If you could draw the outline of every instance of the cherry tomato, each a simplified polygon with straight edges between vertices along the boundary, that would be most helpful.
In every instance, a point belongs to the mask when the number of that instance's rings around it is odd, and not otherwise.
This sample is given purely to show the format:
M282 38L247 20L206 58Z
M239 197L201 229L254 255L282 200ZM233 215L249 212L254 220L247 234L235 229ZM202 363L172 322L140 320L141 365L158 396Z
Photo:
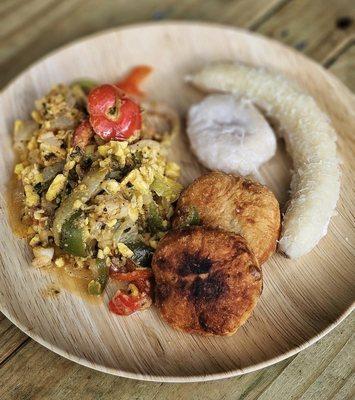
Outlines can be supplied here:
M90 122L95 133L105 140L115 140L122 141L128 138L141 128L142 120L140 106L114 85L104 84L93 89L88 96L88 110L90 117Z
M146 293L141 293L137 296L133 296L122 291L119 289L109 303L109 310L114 313L118 315L124 316L129 315L139 310L146 308L151 304L151 300Z
M88 120L84 120L79 124L74 133L73 138L73 146L77 146L81 148L85 148L88 144L94 133L92 128Z
M129 94L140 97L144 96L144 92L139 89L139 86L144 79L151 73L152 69L151 67L145 65L141 65L133 68L128 75L128 76L117 82L115 85L122 90Z

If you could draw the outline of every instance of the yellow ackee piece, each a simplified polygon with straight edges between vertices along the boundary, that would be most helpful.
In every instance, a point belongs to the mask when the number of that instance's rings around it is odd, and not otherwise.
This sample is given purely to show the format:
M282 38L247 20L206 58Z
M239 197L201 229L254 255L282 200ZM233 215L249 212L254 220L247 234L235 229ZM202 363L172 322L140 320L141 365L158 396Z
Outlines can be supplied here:
M47 201L51 201L55 199L64 188L66 180L66 177L62 174L58 174L54 179L50 186L49 186L48 190L46 194L46 199Z
M25 196L25 200L26 204L28 207L32 207L38 205L40 201L40 197L39 196L35 191L32 185L26 185L24 186Z
M16 164L14 171L17 176L20 177L21 174L24 169L24 167L22 163L18 163L20 164Z
M177 178L180 176L180 166L177 164L173 162L168 162L166 165L165 171L165 175L172 179Z
M118 243L117 246L118 251L125 257L130 258L132 257L134 253L123 243Z

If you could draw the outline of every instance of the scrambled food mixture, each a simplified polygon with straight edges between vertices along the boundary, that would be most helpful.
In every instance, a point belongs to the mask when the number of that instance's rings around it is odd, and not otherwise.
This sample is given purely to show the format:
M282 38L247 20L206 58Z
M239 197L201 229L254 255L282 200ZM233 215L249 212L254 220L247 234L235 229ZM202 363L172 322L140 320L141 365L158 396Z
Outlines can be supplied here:
M166 160L166 150L174 133L180 128L177 115L165 105L142 103L137 83L150 71L147 67L137 67L128 78L116 84L97 85L89 81L82 81L69 86L57 85L44 97L36 101L31 120L15 122L14 139L19 161L15 168L15 173L24 194L24 205L21 216L22 221L27 227L27 237L34 253L33 265L39 268L44 267L63 268L69 275L78 270L85 270L89 277L87 290L90 295L101 295L109 279L120 282L120 288L108 305L110 310L120 315L127 315L137 310L146 308L152 303L151 284L151 258L159 240L169 228L173 210L172 203L176 202L182 188L178 182L179 166Z
M155 292L155 303L163 319L176 329L206 335L231 335L249 318L262 292L263 282L261 265L275 252L280 232L281 218L279 204L273 193L265 186L240 176L229 175L223 172L250 174L274 155L276 148L275 134L262 115L251 101L279 123L294 163L290 202L283 220L280 247L290 258L301 256L313 248L325 233L339 194L340 181L334 131L312 98L298 90L292 83L277 75L240 64L220 64L206 68L188 79L196 86L209 92L224 92L228 94L211 95L189 110L187 132L193 149L203 164L216 170L199 177L181 193L178 165L167 161L166 152L172 138L179 130L179 119L174 111L162 104L144 103L139 84L151 70L147 66L136 67L128 77L114 84L99 85L88 80L54 87L45 97L36 101L31 121L15 121L14 140L19 159L14 171L23 196L22 222L27 228L26 235L33 250L35 267L59 268L71 276L84 271L87 279L87 293L100 297L110 279L117 284L116 292L109 304L109 309L117 315L128 315L151 306ZM326 201L323 196L325 187L334 189ZM277 87L288 95L278 97ZM311 139L309 125L314 126ZM323 207L320 215L318 211L321 202ZM304 102L309 105L305 114Z
M143 94L137 85L150 72L150 68L142 66L134 69L128 77L114 84L99 85L90 81L79 81L69 86L57 85L44 97L36 101L31 120L15 122L14 140L19 159L14 171L23 196L21 222L27 227L26 234L34 253L33 266L65 271L69 276L85 275L88 295L101 296L108 283L114 283L116 292L109 302L109 310L118 315L127 315L148 308L154 300L163 319L176 329L206 335L231 335L249 318L261 294L263 282L261 266L275 251L280 229L280 211L278 202L273 193L263 185L244 178L215 171L198 178L183 191L179 181L179 166L167 160L167 150L173 137L179 130L179 117L166 105L142 102ZM209 106L198 113L197 133L203 140L197 147L203 150L210 121L218 133L221 126L210 119L222 116ZM228 113L216 122L227 123L227 133L240 121L251 129L258 116L253 115L246 121L243 106L236 107L234 99L224 95L221 100L233 103L234 121ZM273 155L275 145L274 133L267 130L271 145L264 144ZM225 137L210 141L215 152L218 140L223 141L223 155ZM241 160L246 147L239 149L241 156L234 152L235 161ZM233 139L228 148L241 144Z

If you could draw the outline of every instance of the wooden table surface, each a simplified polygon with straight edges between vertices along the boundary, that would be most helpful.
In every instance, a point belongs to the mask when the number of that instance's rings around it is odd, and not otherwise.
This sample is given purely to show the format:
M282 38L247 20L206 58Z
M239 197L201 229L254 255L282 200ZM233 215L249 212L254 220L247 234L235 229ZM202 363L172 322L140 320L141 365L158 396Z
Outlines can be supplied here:
M211 21L249 29L276 39L303 52L330 70L351 89L355 91L355 6L352 0L138 0L0 0L0 82L1 88L32 62L54 49L77 38L105 29L142 21L177 19ZM292 399L335 399L340 400L354 398L355 386L354 362L355 356L354 315L350 316L331 333L314 345L295 356L268 368L239 377L215 382L183 384L165 384L134 381L103 374L78 365L51 352L27 337L0 313L0 399L104 399L145 399L245 399L283 400Z

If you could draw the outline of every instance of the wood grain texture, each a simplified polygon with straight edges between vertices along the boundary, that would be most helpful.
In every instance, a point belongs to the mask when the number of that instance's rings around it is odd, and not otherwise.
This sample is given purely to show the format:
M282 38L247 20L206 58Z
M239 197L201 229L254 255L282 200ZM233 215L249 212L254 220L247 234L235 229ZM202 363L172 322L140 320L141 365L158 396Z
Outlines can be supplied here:
M0 313L0 365L10 356L22 345L28 340L28 336L26 335L12 324L4 315Z
M319 0L295 0L288 3L277 12L272 15L266 22L259 27L258 32L278 40L301 51L321 63L325 63L332 57L341 51L347 44L355 39L355 23L341 23L345 16L352 21L355 19L355 8L353 3L346 0L329 1Z
M343 17L354 19L352 1L348 0L333 1L329 0L183 0L172 0L137 0L130 2L123 0L101 0L99 8L95 0L4 0L0 4L0 17L4 22L0 28L0 63L2 70L0 77L0 85L6 83L32 62L57 47L82 36L119 25L152 20L181 19L204 20L233 25L258 31L296 48L321 61L327 61L329 57L335 57L338 53L354 36L354 21L339 25L338 21Z
M339 146L343 161L343 189L337 217L332 220L329 234L313 252L296 263L276 254L265 267L265 291L253 317L236 335L230 338L202 338L173 331L162 322L154 310L124 319L117 318L107 312L106 307L85 304L82 300L64 292L56 299L44 299L39 295L43 287L51 283L51 278L29 266L30 255L26 245L13 237L6 218L6 204L2 197L1 235L12 240L0 240L2 261L0 291L2 310L14 320L32 337L54 350L77 361L104 371L132 377L173 381L207 379L244 373L269 364L304 347L321 333L325 332L350 310L353 299L354 282L352 273L353 257L351 253L352 221L349 213L353 199L350 188L350 154L349 144L352 131L353 117L349 113L355 102L348 90L318 66L300 55L279 45L243 32L204 25L166 24L126 29L101 35L66 48L37 64L15 81L1 96L3 145L10 150L4 153L1 162L1 186L6 184L12 168L11 138L9 134L14 118L25 115L31 108L33 100L43 93L54 83L60 81L68 82L79 76L89 76L102 80L112 80L132 66L143 62L155 66L155 73L146 88L153 98L171 103L183 114L188 106L199 97L183 83L183 76L213 60L234 59L272 67L295 79L315 97L321 107L327 112L339 134ZM284 198L288 188L287 161L281 152L264 170L264 178L280 198ZM199 173L200 169L187 147L182 135L175 145L174 152L181 164L185 184ZM142 34L144 28L144 46L139 52L139 38ZM120 50L120 59L112 55L112 48Z
M252 373L218 382L194 383L179 385L166 383L140 382L119 378L82 367L51 352L33 341L19 350L14 358L9 359L0 371L0 399L5 400L41 399L70 400L96 399L119 400L143 399L148 400L164 400L168 399L181 400L253 400L257 399L270 400L286 400L303 398L309 400L325 400L329 399L350 400L353 383L354 374L349 375L349 370L354 367L354 337L355 317L351 316L332 332L312 347L294 357L283 361L271 367Z
M310 11L309 3L314 0L304 3L304 8L294 7L292 17L285 22L277 16L278 12L295 0L277 1L242 0L224 1L213 0L187 1L193 5L189 10L178 5L188 2L182 0L178 2L147 0L141 1L136 11L130 2L100 0L100 7L93 12L83 6L78 8L75 1L71 1L72 9L62 19L61 8L56 8L52 14L50 22L54 27L53 32L46 28L46 24L36 24L38 31L35 40L28 41L25 35L18 35L17 40L12 42L12 59L5 57L0 65L0 85L8 81L32 61L60 44L71 41L79 36L122 23L134 22L148 19L199 18L199 13L206 3L214 3L215 7L209 5L209 13L204 12L204 19L257 29L263 29L263 24L275 16L282 28L295 27L292 31L293 41L287 42L289 37L277 37L277 39L295 46L308 28L307 15ZM29 379L23 380L23 374L14 374L11 380L7 380L7 374L13 374L7 368L0 381L12 382L10 386L0 385L0 398L10 399L37 398L49 398L43 394L50 394L50 399L65 398L81 399L86 398L115 399L125 393L124 398L151 399L162 391L167 398L187 399L191 398L202 399L210 393L216 398L231 399L245 398L254 400L271 381L277 381L285 363L291 362L292 358L257 372L219 382L176 385L138 382L110 376L70 363L76 369L70 368L69 378L65 373L58 385L53 388L51 375L56 376L63 372L58 355L49 366L46 362L47 357L53 360L51 351L44 349L36 363L31 364L25 375ZM345 45L334 50L326 41L319 42L318 47L326 47L324 64L351 89L355 89L354 49L351 45L351 28L355 22L349 19L346 11L339 9L339 14L344 22L346 35ZM14 35L17 30L28 29L25 14L20 11L32 0L1 0L0 5L0 13L2 20L2 28ZM305 375L317 369L320 359L324 356L323 348L332 347L332 340L335 335L353 333L353 326L344 321L335 331L318 342L319 351L314 355L312 362L299 365ZM342 381L343 385L332 398L339 400L354 398L355 378L354 374ZM29 395L27 390L43 372L43 364L48 371L46 384L38 391L38 395ZM10 329L18 339L26 336L5 318L0 319L0 331L8 335ZM11 360L15 371L23 365L22 352L17 352L6 359L4 365ZM329 18L330 24L326 28L318 19L312 20L312 25L317 25L320 32L324 29L337 31L336 17ZM328 4L324 2L316 2L320 13L325 12ZM11 341L10 348L15 350L22 340ZM6 349L8 338L0 342L0 350ZM7 48L7 38L0 40L0 48ZM47 19L47 13L37 13L37 19ZM286 387L291 387L293 383L291 379L283 381ZM229 5L227 14L219 11L227 4ZM30 347L33 352L39 352L40 345ZM308 55L312 57L317 48L308 50ZM297 355L296 359L303 354L311 351L312 347ZM331 387L330 382L326 381L321 383L325 387ZM275 399L286 400L292 396L282 398L276 395ZM332 375L337 376L338 370L332 370ZM26 340L25 347L33 342ZM353 3L349 0L345 8ZM122 13L125 17L118 22ZM118 4L112 9L112 3Z
M258 24L269 14L288 0L240 0L236 1L200 0L167 0L163 2L159 0L137 0L133 1L121 0L108 0L100 1L100 7L97 6L98 0L16 0L16 4L11 0L0 7L0 17L3 21L10 18L10 24L3 24L0 28L0 39L2 44L0 48L0 63L2 70L0 77L0 84L4 84L32 62L57 47L82 36L120 25L125 25L147 20L178 19L196 19L210 20L222 23L230 23L247 28Z
M331 64L329 70L335 75L351 90L355 93L355 43L348 48L345 52L339 55L338 59Z

